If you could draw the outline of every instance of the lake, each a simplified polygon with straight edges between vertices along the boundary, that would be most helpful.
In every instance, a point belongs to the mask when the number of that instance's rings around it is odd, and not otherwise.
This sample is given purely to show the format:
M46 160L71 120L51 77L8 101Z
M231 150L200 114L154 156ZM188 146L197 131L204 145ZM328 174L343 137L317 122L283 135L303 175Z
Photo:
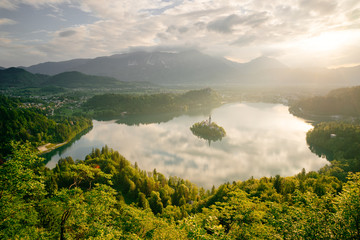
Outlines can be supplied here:
M211 111L212 120L225 129L227 135L220 141L210 143L193 135L190 128L194 123L207 119L209 115L200 113L193 115L183 115L175 117L164 116L165 121L161 123L161 115L157 116L156 123L150 123L149 116L143 118L139 116L130 120L122 119L119 124L115 121L93 121L93 127L90 131L71 143L50 153L47 166L53 168L61 157L72 156L73 159L83 159L91 152L92 148L102 148L105 144L116 150L133 164L137 162L140 169L151 171L155 168L166 176L177 176L189 180L198 185L209 189L213 185L217 186L228 181L245 180L251 177L257 178L274 176L278 174L282 176L291 176L298 173L304 168L308 171L317 170L328 163L325 158L320 158L311 152L306 143L306 132L313 127L302 119L295 117L289 113L288 107L280 104L256 103L234 103L221 106Z

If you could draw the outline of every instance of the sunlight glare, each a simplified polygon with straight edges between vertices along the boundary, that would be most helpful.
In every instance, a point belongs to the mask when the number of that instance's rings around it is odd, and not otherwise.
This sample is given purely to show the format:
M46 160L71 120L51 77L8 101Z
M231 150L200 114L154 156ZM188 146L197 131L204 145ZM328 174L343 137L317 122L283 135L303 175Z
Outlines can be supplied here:
M352 38L352 32L348 31L336 31L332 32L324 32L317 36L303 40L298 43L301 48L313 52L329 51L333 51L338 49L348 44Z

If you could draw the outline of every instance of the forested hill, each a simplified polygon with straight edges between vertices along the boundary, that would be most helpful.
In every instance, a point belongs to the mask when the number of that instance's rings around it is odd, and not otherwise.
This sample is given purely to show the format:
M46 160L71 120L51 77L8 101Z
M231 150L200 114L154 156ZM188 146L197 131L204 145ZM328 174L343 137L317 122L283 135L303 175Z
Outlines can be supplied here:
M111 77L88 75L79 72L74 71L70 72L66 72L62 73L49 77L49 79L42 84L48 86L55 86L69 88L113 88L130 87L134 87L136 83L123 82ZM145 85L147 83L142 83Z
M306 140L312 152L313 152L320 156L325 156L332 163L328 173L344 181L348 172L360 172L360 126L356 124L341 122L324 122L318 124L311 130L307 134Z
M24 87L35 86L40 84L44 82L49 76L41 74L33 74L23 69L19 68L15 68L11 67L13 68L4 69L0 69L0 87Z
M124 88L147 87L154 85L149 83L143 82L128 82L120 81L114 78L101 76L87 75L76 71L59 73L59 74L52 76L40 74L34 74L20 68L7 68L9 69L0 70L0 87L19 87L17 88L26 87L52 87L75 88L91 88L95 89L102 88Z
M149 95L130 95L110 94L98 95L91 98L83 105L85 111L93 114L93 116L99 117L104 116L109 117L114 116L118 116L122 113L131 114L148 114L174 112L183 112L197 108L207 108L221 104L221 97L216 92L208 88L206 89L189 91L183 94L162 93Z
M223 184L219 188L208 191L197 187L188 181L174 177L166 177L155 170L148 172L141 170L135 162L133 166L117 152L104 146L101 150L95 149L82 161L74 162L71 157L60 160L56 167L50 170L41 166L41 160L28 149L27 145L12 144L13 152L11 158L0 166L0 230L0 239L174 239L351 239L359 239L360 235L358 220L360 216L360 174L350 174L347 182L341 182L336 178L325 173L310 172L306 174L305 170L293 177L282 177L278 176Z
M335 115L356 116L360 116L360 86L355 87L337 89L330 92L325 96L319 96L305 99L300 101L289 109L296 115L308 114L321 115Z
M90 127L92 124L91 120L81 117L59 117L52 119L50 119L43 115L39 109L27 109L20 103L18 99L8 98L4 96L0 95L0 156L5 157L10 151L10 141L19 141L21 142L30 141L34 147L47 143L61 143L69 140L82 131Z
M110 84L110 86L114 86L118 81L115 79L107 77L102 77L86 75L78 72L64 72L51 77L46 81L44 83L45 85L49 85L70 88L77 88L81 87L85 88L92 87L97 87L100 85L109 87Z

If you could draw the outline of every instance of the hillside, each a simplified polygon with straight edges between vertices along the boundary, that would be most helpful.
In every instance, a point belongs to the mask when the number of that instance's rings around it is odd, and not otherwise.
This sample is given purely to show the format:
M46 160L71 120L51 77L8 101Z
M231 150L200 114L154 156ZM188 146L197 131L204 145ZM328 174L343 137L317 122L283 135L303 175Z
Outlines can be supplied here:
M55 75L64 72L72 71L73 69L86 63L90 59L73 59L73 60L58 62L47 62L34 65L33 65L29 67L24 67L24 69L32 73L40 73L48 75Z
M172 176L168 178L155 170L148 172L140 169L137 163L133 165L117 152L105 146L101 149L95 149L83 160L75 161L70 157L62 158L54 169L44 168L39 157L29 150L29 145L12 144L13 154L11 158L0 166L0 190L2 194L0 200L0 228L7 231L0 231L0 238L5 239L177 239L359 239L358 222L360 211L359 198L360 174L350 174L346 183L333 176L329 176L324 168L322 173L303 171L292 177L275 176L223 184L217 188L213 187L211 191L200 188L186 180Z
M120 81L114 78L101 76L97 76L89 75L78 72L65 72L52 76L41 74L36 73L34 74L20 68L9 68L4 70L0 70L0 87L16 87L20 88L25 87L39 87L49 89L56 87L67 88L91 88L95 89L104 88L127 88L146 87L153 86L153 84L145 82L126 82Z
M53 86L69 88L108 88L126 86L130 84L121 82L114 78L98 76L88 75L78 72L64 72L51 77L42 84L45 86Z
M31 86L38 85L45 81L48 77L48 76L41 74L33 74L23 69L19 68L6 68L8 69L0 70L0 86L3 87L18 87Z
M318 96L301 100L296 104L290 108L290 111L296 115L322 115L329 116L333 115L354 116L360 116L360 86L355 87L347 88L342 88L334 90L330 92L325 96Z
M275 59L267 57L261 57L257 58L252 60L252 61L245 63L240 64L238 67L238 69L244 73L253 73L260 70L263 71L264 71L272 69L280 69L284 70L289 68L288 67L282 63Z

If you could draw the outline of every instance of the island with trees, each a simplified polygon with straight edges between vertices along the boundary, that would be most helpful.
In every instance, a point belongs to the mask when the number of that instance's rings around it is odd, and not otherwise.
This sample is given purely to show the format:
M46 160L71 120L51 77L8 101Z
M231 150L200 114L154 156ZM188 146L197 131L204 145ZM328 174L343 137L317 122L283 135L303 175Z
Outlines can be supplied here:
M217 125L215 122L211 122L211 116L209 116L209 119L201 122L195 123L190 129L194 135L198 136L200 138L213 141L221 140L222 138L226 136L226 133L223 127Z

